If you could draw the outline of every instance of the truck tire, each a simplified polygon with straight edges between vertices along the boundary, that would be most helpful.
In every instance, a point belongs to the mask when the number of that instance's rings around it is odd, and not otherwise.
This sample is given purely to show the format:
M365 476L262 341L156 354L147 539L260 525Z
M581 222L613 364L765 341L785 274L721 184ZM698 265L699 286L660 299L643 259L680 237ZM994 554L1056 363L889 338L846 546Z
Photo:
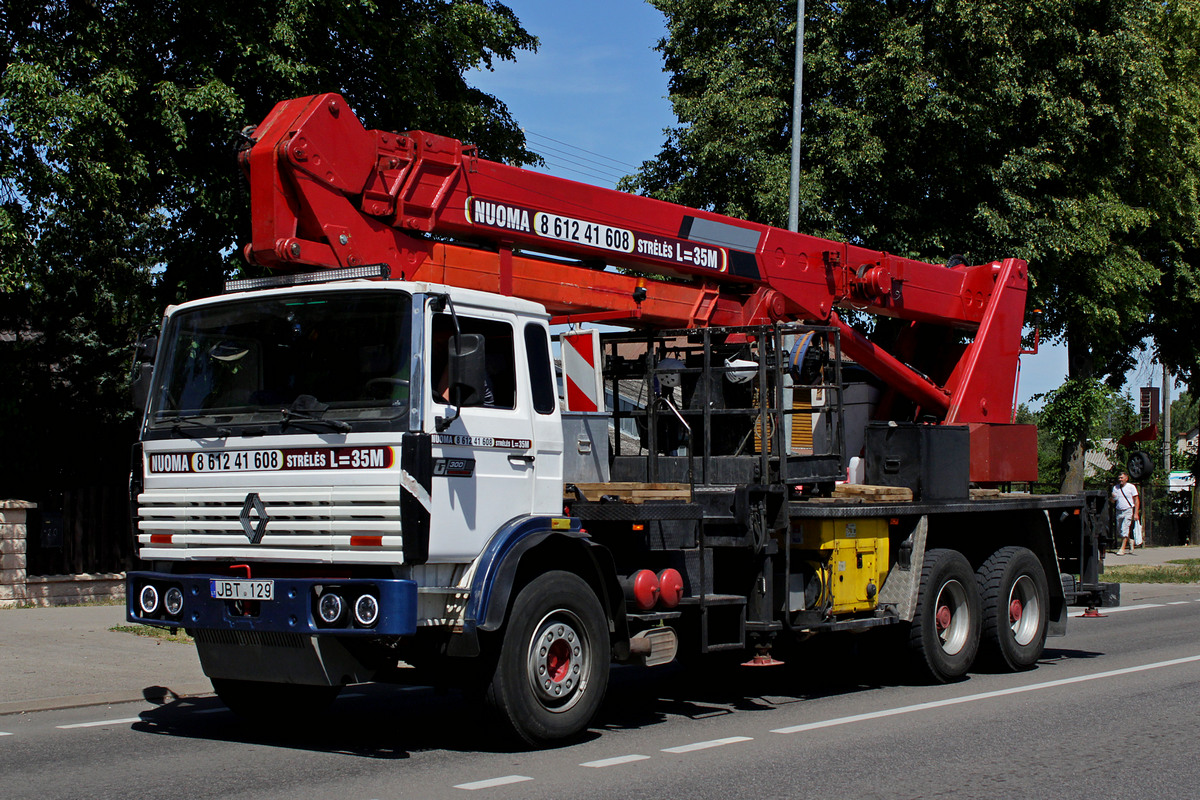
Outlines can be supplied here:
M1044 570L1038 558L1027 548L1011 546L995 551L977 571L982 607L982 632L981 655L994 665L1013 671L1027 670L1035 666L1043 652L1047 633L1048 585Z
M601 705L608 682L611 658L608 619L593 589L579 576L561 570L542 574L521 589L514 600L500 644L494 673L486 691L486 700L505 724L530 745L540 746L578 734L586 728Z
M966 558L955 550L935 549L926 552L914 615L909 634L909 644L918 669L941 684L964 676L973 664L979 647L981 631L980 601L975 574Z
M258 723L279 723L286 724L307 719L326 710L340 692L341 686L323 686L264 682L245 680L212 678L211 682L216 693L225 705L246 721Z

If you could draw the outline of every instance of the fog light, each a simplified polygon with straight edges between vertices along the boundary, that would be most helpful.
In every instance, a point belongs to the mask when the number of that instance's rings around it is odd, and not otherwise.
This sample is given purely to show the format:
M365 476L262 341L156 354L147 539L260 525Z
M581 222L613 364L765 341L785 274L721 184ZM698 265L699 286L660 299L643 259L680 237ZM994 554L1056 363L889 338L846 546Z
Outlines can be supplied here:
M139 600L142 611L147 615L152 614L157 610L159 602L159 595L157 590L153 585L147 584L142 589L140 593Z
M184 600L182 590L176 587L172 587L165 592L164 602L164 606L166 610L170 615L175 616L179 615L182 609Z
M340 596L331 592L329 592L321 596L318 603L318 609L321 619L328 624L333 624L342 616L343 606L343 601Z
M358 598L355 605L355 618L360 625L368 627L373 625L377 620L379 613L379 605L377 600L373 595L365 594Z

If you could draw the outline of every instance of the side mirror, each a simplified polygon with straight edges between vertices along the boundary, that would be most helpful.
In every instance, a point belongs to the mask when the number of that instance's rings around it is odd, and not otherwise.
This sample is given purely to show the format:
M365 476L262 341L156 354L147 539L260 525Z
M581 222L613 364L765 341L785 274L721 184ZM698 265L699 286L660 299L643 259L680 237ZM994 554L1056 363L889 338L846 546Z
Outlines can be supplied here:
M484 338L482 334L467 333L451 337L449 341L448 396L452 403L459 406L478 406L484 403L486 388L486 367Z
M157 336L149 336L139 341L136 346L132 366L131 387L132 401L135 409L145 411L149 397L154 363L156 357L158 342Z
M138 362L142 362L153 365L156 357L158 345L158 337L152 335L144 338L138 342L135 349L134 360Z
M149 398L153 368L153 364L138 362L135 366L136 372L131 385L132 400L135 410L145 411Z

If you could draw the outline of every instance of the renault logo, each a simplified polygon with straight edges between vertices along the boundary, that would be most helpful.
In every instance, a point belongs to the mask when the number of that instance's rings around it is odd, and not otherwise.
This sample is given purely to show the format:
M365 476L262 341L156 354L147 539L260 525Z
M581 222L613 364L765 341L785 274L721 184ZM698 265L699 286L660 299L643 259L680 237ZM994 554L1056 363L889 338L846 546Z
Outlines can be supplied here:
M247 495L239 516L239 520L247 538L251 544L259 544L265 534L267 525L270 520L263 503L258 494L252 492ZM257 524L252 525L251 516L252 510L257 517Z

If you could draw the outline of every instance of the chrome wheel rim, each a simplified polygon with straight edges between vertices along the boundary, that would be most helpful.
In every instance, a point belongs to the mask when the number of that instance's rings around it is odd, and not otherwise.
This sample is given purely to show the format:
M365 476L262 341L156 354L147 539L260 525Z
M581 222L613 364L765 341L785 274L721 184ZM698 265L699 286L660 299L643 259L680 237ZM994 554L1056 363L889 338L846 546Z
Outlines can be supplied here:
M946 654L953 655L961 651L968 641L970 626L970 615L966 589L958 580L950 580L943 584L938 591L934 608L935 630L941 641L941 647Z
M576 704L586 690L590 670L591 648L582 623L577 615L567 609L557 609L544 616L535 628L530 643L527 662L527 675L535 696L544 708L557 712L566 711Z
M1039 633L1040 603L1033 580L1027 575L1021 575L1014 583L1010 590L1008 598L1008 610L1010 627L1017 644L1024 646L1033 642Z

